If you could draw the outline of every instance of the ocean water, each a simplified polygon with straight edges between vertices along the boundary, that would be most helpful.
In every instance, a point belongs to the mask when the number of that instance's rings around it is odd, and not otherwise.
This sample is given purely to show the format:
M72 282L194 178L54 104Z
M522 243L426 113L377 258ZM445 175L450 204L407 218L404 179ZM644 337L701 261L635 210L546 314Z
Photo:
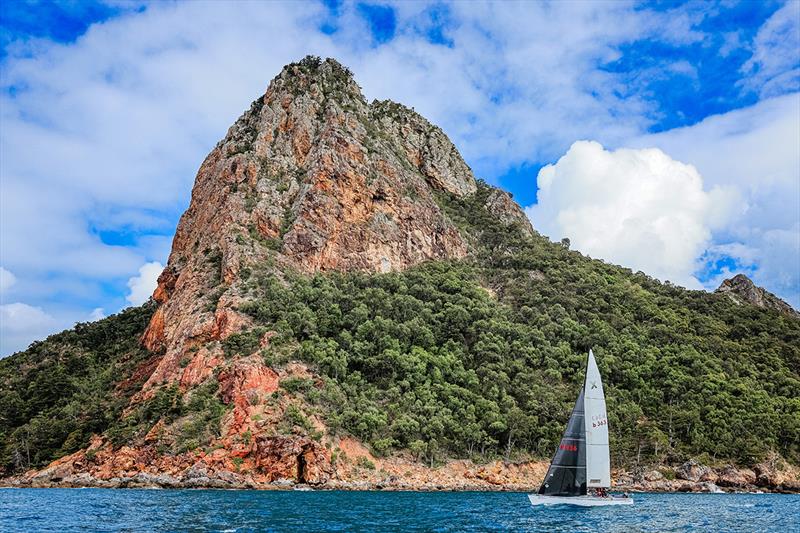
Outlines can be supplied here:
M0 532L142 531L242 532L257 531L333 531L337 532L438 531L645 532L800 532L800 495L742 494L636 494L634 507L580 508L558 507L531 507L524 493L430 493L396 492L164 490L113 489L0 489Z

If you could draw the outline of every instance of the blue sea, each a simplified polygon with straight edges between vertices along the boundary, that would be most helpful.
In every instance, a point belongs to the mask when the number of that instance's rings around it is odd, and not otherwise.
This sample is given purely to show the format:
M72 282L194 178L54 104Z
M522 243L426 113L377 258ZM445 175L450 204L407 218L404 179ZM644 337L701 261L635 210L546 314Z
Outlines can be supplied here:
M405 492L161 490L125 489L0 489L0 532L144 531L235 532L266 531L333 531L338 532L435 531L650 532L800 532L800 495L744 494L636 494L634 507L583 508L531 507L524 493L427 493Z

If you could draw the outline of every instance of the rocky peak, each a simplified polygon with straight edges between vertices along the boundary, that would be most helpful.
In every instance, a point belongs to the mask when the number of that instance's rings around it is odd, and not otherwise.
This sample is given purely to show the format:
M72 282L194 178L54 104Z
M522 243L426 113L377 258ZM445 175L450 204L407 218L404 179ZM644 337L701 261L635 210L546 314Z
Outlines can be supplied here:
M385 272L404 269L423 261L465 257L468 243L440 206L441 196L465 197L474 194L478 187L473 173L444 132L411 109L390 101L367 102L349 70L334 60L308 57L283 68L266 90L232 126L203 162L197 174L190 206L179 222L168 264L153 295L160 305L145 335L143 344L152 350L166 353L146 387L166 381L192 382L208 374L222 358L218 348L207 347L209 341L222 339L248 325L248 318L236 312L236 306L247 300L246 277L258 269L314 271L332 270ZM525 216L508 195L495 194L487 208L501 220L519 220ZM191 354L192 362L183 368L177 364ZM191 369L192 376L181 376Z
M312 93L317 96L322 95L336 100L341 103L347 100L353 100L366 104L360 87L356 82L351 71L333 58L322 59L314 56L307 56L300 61L287 65L282 69L281 73L272 80L271 87L277 92L285 91L297 96L303 93Z
M724 280L715 292L725 294L737 304L750 304L755 306L779 311L796 317L800 315L786 302L775 295L756 285L745 274L738 274L732 278Z

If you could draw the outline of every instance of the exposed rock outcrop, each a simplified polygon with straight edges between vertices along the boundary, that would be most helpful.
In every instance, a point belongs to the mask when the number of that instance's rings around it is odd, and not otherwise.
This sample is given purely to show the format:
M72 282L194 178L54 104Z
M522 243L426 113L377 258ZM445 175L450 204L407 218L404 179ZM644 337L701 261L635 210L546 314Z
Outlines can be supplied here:
M435 469L402 457L376 458L360 445L343 440L335 446L338 456L335 461L327 447L305 437L260 437L251 457L237 464L227 460L223 449L210 453L190 453L167 459L152 453L135 453L125 447L119 451L120 458L109 462L110 454L102 446L89 460L82 451L64 458L41 471L3 480L3 486L66 487L124 487L282 489L307 486L323 489L356 490L490 490L536 491L546 473L549 463L542 461L515 463L496 461L481 465L458 459ZM635 474L619 470L612 473L613 490L637 492L799 492L800 476L796 468L786 467L782 470L768 463L761 463L752 470L726 467L717 470L695 464L673 468L663 467L659 470L645 470ZM678 478L679 471L694 477L702 470L703 474L697 481ZM723 479L721 483L705 480L716 477Z
M329 481L333 473L333 467L331 463L331 454L325 447L314 441L307 438L302 438L278 436L263 436L258 439L255 463L257 468L264 472L270 482L282 480L305 484L318 485Z
M730 465L728 465L719 471L716 481L718 485L728 487L738 487L754 485L757 479L756 474L751 470L746 468L742 469L738 469Z
M486 199L485 206L488 212L493 215L504 224L517 227L524 235L533 235L535 232L527 216L517 203L513 201L512 197L508 192L498 189L494 189Z
M781 312L800 319L800 314L787 303L775 295L756 285L745 274L738 274L732 278L724 280L715 292L726 295L733 301L738 304L748 304Z
M367 103L348 70L333 60L307 59L284 68L267 90L233 126L201 165L192 193L192 202L178 225L169 260L153 297L161 304L142 341L149 350L166 350L163 360L144 388L175 380L179 373L171 371L191 346L235 333L244 323L229 310L241 293L241 273L270 264L287 265L303 271L354 270L381 272L404 269L426 260L464 257L468 249L463 237L438 206L435 194L470 195L477 189L474 175L443 132L409 108L388 101ZM529 224L517 206L502 192L492 203L498 216Z
M715 474L711 468L700 464L696 460L691 460L678 467L675 471L676 477L679 479L695 482L704 481L714 481Z
M757 491L780 492L797 492L800 487L800 471L775 457L769 461L756 465L753 469L745 468L737 468L730 465L714 468L702 464L693 459L675 467L664 466L653 470L642 470L634 473L618 471L614 477L615 488L622 490L652 492L750 492Z

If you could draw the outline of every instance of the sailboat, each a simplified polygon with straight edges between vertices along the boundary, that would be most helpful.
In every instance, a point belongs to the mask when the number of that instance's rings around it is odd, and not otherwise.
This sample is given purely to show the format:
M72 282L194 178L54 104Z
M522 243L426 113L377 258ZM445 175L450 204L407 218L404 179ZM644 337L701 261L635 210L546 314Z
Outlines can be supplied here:
M626 495L622 497L608 496L605 491L611 486L608 426L604 393L600 374L592 351L590 349L586 371L584 385L576 401L565 431L550 465L546 476L537 494L528 494L531 504L536 505L572 505L585 507L615 505L632 505L634 500Z

